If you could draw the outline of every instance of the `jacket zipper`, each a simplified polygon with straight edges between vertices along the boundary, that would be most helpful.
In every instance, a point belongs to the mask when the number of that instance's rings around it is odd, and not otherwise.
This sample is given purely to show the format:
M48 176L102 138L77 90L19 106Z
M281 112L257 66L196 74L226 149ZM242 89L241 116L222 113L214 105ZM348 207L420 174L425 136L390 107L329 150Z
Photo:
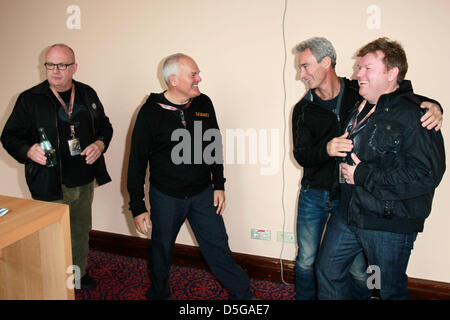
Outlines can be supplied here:
M321 108L325 112L333 114L335 118L337 121L337 125L338 132L337 132L340 136L341 128L341 121L340 114L336 114L335 112L324 107L320 104L314 101L310 101L310 103L317 107Z
M58 150L57 155L58 153L59 167L59 179L61 187L62 188L62 163L60 153L60 143L59 130L57 114L58 112L58 107L53 100L52 97L49 97L53 104L56 108L55 109L54 116L55 114L55 122L57 135L57 142ZM62 193L62 189L61 190L61 195Z

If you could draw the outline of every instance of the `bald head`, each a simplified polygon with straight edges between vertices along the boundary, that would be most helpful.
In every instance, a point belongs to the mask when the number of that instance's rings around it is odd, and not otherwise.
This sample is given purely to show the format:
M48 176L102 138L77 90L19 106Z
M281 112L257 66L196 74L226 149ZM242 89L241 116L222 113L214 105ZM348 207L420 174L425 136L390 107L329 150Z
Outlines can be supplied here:
M75 62L75 54L72 48L65 44L61 43L57 44L55 44L49 47L49 48L46 53L46 60L50 51L57 49L63 51L65 51L68 56L70 57L72 62Z

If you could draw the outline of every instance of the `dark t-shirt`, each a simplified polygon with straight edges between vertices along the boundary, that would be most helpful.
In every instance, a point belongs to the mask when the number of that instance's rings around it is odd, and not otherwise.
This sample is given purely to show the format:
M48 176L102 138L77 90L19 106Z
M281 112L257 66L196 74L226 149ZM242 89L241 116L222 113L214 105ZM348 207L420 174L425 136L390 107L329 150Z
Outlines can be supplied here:
M89 110L82 103L79 94L75 91L74 107L72 113L71 122L63 107L55 97L59 107L57 112L58 116L59 147L61 157L62 179L62 183L68 187L82 186L93 181L95 172L94 168L95 164L91 165L86 164L85 156L77 155L71 156L69 149L68 141L72 139L71 134L70 124L74 124L75 136L79 139L82 152L90 143L90 139L92 132ZM67 105L70 101L71 89L64 92L59 92L60 96Z
M328 100L322 100L315 92L315 90L312 90L313 98L314 101L320 104L331 111L335 112L337 105L339 95L338 94L335 98Z

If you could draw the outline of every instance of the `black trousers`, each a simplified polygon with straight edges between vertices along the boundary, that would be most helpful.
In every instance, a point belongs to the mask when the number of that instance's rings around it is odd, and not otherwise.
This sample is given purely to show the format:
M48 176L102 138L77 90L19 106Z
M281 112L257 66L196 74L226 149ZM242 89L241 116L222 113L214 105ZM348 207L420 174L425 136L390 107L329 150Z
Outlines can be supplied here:
M209 187L196 196L186 199L181 199L168 196L151 185L150 190L151 220L152 224L152 246L150 270L152 281L152 285L147 295L148 299L167 299L170 295L168 278L174 244L180 229L187 218L196 238L203 256L214 275L228 291L231 299L251 299L253 295L250 290L249 279L243 270L235 263L228 245L228 238L222 216L217 214L213 202L213 188Z

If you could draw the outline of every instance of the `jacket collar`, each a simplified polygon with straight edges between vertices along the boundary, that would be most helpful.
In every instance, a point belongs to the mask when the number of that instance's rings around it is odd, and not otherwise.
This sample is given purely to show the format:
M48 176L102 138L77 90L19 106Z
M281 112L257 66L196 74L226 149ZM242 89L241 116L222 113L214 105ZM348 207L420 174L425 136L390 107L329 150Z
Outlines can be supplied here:
M339 77L339 79L343 79L344 81L344 96L346 95L345 91L348 90L355 91L353 92L358 93L359 89L358 83L357 80L351 80L344 77ZM309 89L303 98L309 101L313 102L313 98L312 89Z
M412 84L410 80L403 80L399 85L399 87L394 91L390 93L381 95L377 103L378 105L383 104L387 102L391 102L393 99L397 99L404 96L413 94L413 89Z
M33 94L48 94L50 91L48 80L45 80L31 89ZM72 80L73 82L76 87L78 87L79 82L78 82L73 79Z

